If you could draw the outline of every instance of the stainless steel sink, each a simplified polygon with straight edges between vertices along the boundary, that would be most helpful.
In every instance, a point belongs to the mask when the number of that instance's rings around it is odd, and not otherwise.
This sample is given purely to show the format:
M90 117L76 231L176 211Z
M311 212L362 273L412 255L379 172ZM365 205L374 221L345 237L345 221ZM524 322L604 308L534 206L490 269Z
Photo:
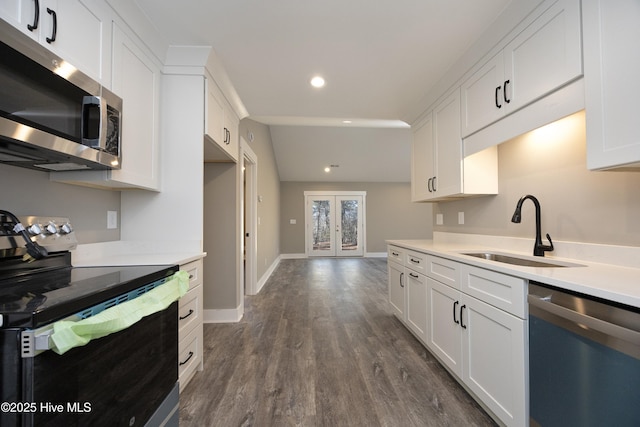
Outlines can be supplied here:
M487 260L509 264L528 267L548 268L569 267L579 267L583 265L557 261L543 260L545 261L494 252L471 252L469 253L461 253L464 255L480 258Z

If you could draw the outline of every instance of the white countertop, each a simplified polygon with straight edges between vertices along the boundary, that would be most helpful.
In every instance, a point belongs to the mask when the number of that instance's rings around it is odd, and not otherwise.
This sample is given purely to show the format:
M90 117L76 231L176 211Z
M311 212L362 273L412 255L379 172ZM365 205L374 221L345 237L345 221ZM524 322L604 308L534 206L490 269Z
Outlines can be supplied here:
M200 242L180 241L142 242L134 241L116 241L81 245L72 251L72 263L73 267L142 265L181 265L205 257L206 253L202 251Z
M564 258L555 256L533 257L530 252L525 252L501 246L491 246L495 241L488 240L490 244L486 245L461 240L442 238L434 233L434 240L388 240L387 243L408 249L450 259L456 261L510 275L605 299L640 308L640 268L606 263L593 262L585 249L586 259ZM479 252L490 251L515 254L540 261L544 260L580 264L576 267L527 267L486 260L462 254L465 252ZM640 257L635 258L637 248L621 247L618 252L635 259L634 265L640 266ZM618 248L610 247L614 254ZM558 243L553 243L558 249Z

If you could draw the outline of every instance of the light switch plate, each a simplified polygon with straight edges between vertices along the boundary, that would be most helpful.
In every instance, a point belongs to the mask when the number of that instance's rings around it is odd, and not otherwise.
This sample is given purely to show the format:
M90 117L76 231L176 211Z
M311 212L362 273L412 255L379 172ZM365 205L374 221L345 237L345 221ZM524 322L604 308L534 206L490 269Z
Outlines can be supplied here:
M107 214L107 229L116 229L118 226L118 212L116 211L108 211Z

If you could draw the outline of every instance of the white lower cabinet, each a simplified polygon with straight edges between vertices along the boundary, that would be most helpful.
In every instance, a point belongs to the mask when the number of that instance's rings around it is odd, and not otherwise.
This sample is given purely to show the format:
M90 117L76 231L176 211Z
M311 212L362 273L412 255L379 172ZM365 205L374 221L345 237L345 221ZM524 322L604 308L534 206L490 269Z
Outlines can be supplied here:
M426 306L427 296L427 278L422 274L406 269L406 283L405 287L407 296L406 317L406 321L407 325L414 334L424 342L426 340L428 323L427 304Z
M526 408L527 399L526 386L526 364L525 352L526 322L523 320L467 295L462 294L461 305L460 329L462 333L462 379L465 385L502 421L507 425L518 426L526 425L528 418Z
M178 375L180 392L186 386L196 371L203 371L203 299L202 278L203 264L201 259L180 266L180 269L189 272L189 291L179 300L178 319Z
M405 267L403 271L396 260L388 263L391 278L397 281L403 272L404 319L405 324L467 389L504 424L510 426L528 425L527 386L527 324L524 311L526 292L526 280L463 264L444 258L418 253L398 247L393 252L405 254L405 259L417 254L421 255L424 262L425 274L415 272Z
M392 261L389 258L388 267L388 285L389 303L391 310L396 317L403 321L405 320L405 294L404 273L404 269L403 265Z
M428 324L427 305L427 290L426 277L422 272L426 264L425 256L416 252L408 251L395 247L389 247L388 254L388 267L389 301L392 312L421 340L425 342Z

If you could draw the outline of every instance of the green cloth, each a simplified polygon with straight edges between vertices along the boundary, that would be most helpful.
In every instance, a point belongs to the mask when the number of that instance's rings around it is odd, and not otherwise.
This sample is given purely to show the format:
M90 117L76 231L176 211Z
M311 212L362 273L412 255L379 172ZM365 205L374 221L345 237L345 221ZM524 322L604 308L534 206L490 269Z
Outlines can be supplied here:
M61 320L53 324L53 332L49 339L50 348L59 355L73 348L85 345L93 339L100 338L127 328L134 324L146 316L163 310L186 293L189 287L189 274L185 271L177 271L170 280L132 300L116 305L88 318L76 321L68 320Z

